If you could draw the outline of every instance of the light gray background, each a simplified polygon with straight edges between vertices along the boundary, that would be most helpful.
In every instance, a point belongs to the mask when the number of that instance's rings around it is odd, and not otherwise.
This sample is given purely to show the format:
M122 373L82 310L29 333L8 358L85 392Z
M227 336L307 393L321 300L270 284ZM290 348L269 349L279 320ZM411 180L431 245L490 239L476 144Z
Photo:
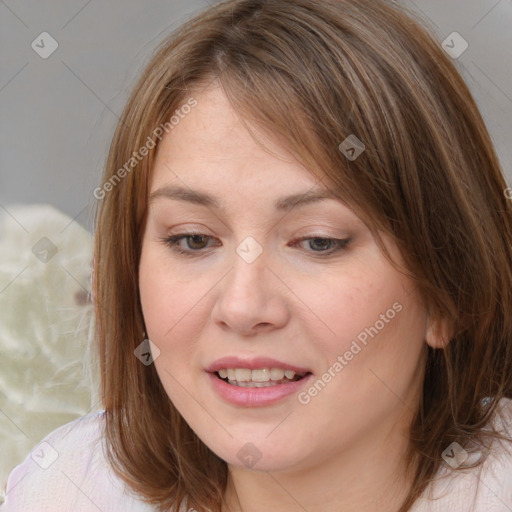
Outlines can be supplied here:
M1 50L0 77L0 207L7 210L12 203L50 203L92 231L94 198L92 192L100 182L101 172L114 128L131 86L158 42L185 19L208 5L207 0L159 0L145 1L53 0L49 2L0 0L0 46ZM456 30L470 45L457 60L457 65L470 87L481 109L496 146L509 183L512 175L512 67L510 58L512 46L512 0L402 0L402 4L414 10L443 39ZM58 49L47 59L42 59L31 47L32 41L45 30L59 43Z

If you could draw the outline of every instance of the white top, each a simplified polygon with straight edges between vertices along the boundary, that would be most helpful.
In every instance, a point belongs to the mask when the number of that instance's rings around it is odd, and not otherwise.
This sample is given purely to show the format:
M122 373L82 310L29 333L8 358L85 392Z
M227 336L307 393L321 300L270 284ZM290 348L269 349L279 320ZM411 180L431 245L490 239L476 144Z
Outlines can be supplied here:
M55 430L33 449L23 462L13 469L8 479L4 504L0 506L0 512L153 512L157 509L147 504L129 491L123 481L113 473L104 455L102 439L104 412L87 414ZM512 512L512 450L511 445L493 441L491 453L481 468L453 472L449 465L443 466L436 481L411 508L410 512ZM495 418L497 426L512 436L512 400L502 399L501 405L504 415L504 423ZM445 460L451 465L464 454L455 445L445 451ZM428 494L440 499L431 501ZM179 512L185 512L186 508L182 507Z

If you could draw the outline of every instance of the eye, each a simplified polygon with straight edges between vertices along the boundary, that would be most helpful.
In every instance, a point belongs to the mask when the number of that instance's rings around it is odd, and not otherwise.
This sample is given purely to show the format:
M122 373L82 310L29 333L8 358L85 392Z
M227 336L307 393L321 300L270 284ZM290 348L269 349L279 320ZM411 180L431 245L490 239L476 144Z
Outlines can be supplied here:
M186 256L196 256L192 253L196 253L203 250L205 248L204 241L206 239L212 239L207 235L196 233L183 233L163 238L162 241L172 248L172 250L177 252ZM185 249L180 245L181 240L186 240L186 245L189 247ZM193 242L190 244L190 240Z
M345 249L351 240L347 238L348 239L340 239L325 237L304 237L293 241L290 245L295 246L305 241L309 241L308 246L311 248L316 247L320 248L312 251L318 253L314 256L321 256L319 257L327 256Z
M161 239L161 241L170 247L174 251L188 257L196 257L201 255L208 246L204 243L214 238L200 233L182 233L170 236ZM304 237L293 241L289 244L293 247L300 245L303 241L310 241L309 246L312 250L307 252L317 253L313 256L322 257L326 257L340 251L344 250L351 240L349 239L340 239L325 237L316 237ZM187 247L184 247L179 243L185 239ZM319 249L315 249L312 247L319 247Z

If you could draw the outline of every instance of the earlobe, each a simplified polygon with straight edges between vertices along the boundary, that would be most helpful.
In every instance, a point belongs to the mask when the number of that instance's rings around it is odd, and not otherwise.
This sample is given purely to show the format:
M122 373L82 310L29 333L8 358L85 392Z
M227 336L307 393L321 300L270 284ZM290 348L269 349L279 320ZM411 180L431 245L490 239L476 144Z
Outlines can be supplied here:
M427 314L426 326L424 338L428 345L436 349L441 349L445 348L453 337L453 330L449 324L448 319L444 318L440 319Z

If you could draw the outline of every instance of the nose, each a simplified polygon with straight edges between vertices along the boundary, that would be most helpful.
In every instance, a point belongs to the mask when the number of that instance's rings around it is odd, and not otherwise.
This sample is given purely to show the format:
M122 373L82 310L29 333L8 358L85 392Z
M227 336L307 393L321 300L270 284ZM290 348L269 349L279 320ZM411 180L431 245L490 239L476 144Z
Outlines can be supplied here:
M248 247L240 244L231 259L232 267L218 285L216 299L212 311L212 320L224 330L230 330L240 335L251 337L261 332L269 332L283 327L289 321L289 291L278 274L268 266L270 258L267 250L255 255L254 247L248 251L243 251Z

